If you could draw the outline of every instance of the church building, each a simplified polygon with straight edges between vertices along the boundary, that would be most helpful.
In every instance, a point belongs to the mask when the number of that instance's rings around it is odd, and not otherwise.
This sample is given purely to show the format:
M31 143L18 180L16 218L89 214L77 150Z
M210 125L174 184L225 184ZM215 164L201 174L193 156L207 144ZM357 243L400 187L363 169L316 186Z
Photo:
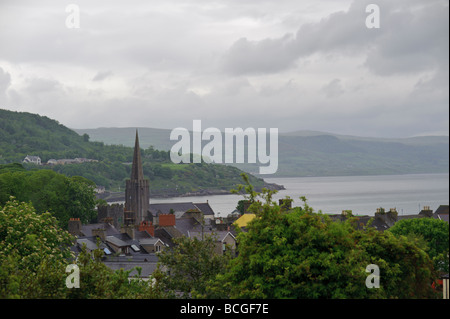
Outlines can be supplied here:
M131 173L130 179L126 181L125 198L124 223L128 225L138 225L147 218L149 209L150 192L149 187L149 180L144 178L139 142L138 133L136 129L136 134L134 152Z

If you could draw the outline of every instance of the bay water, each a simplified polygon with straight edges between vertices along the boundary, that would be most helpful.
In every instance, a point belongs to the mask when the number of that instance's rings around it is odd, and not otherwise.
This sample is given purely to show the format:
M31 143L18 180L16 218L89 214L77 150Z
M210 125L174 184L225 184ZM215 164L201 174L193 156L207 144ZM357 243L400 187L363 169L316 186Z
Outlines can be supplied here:
M449 205L449 174L410 174L406 175L349 176L329 177L301 177L279 178L264 178L268 182L283 185L286 189L278 192L274 197L275 201L288 196L294 200L293 206L302 206L303 202L298 197L305 196L310 206L316 211L320 210L324 213L340 213L344 210L352 210L353 214L374 215L377 208L382 207L386 209L396 208L399 215L418 214L424 206L429 206L434 211L441 205ZM244 196L231 194L229 195L219 195L169 198L151 198L150 203L191 202L208 202L216 213L216 217L225 217L235 209L238 202Z

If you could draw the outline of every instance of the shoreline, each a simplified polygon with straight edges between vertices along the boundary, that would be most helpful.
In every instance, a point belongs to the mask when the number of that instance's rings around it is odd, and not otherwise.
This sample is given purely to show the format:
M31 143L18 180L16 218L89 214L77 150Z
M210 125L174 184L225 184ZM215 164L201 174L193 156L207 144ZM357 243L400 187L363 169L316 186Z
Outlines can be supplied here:
M234 195L230 190L206 189L193 192L181 193L177 193L172 190L164 191L159 191L152 194L152 191L150 191L150 197L163 199L185 197L205 196L220 195ZM114 202L125 201L125 192L113 192L105 191L104 193L96 194L96 199L102 199L109 203ZM271 190L284 190L286 189L283 185L279 185L275 183L270 183L266 182L263 187L255 187L255 191L260 192L263 188L267 188Z

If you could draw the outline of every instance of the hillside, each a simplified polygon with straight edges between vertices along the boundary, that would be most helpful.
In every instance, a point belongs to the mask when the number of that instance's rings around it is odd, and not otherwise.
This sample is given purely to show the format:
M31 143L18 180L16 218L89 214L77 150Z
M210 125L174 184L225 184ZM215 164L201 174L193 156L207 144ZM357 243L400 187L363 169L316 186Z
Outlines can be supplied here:
M375 138L339 135L315 131L298 131L289 133L279 134L279 159L278 172L273 176L336 176L359 175L377 175L427 173L445 173L449 171L449 136L429 136L406 138ZM80 134L89 134L92 140L101 141L107 144L114 143L132 146L133 141L124 137L131 135L133 128L99 128L97 129L74 129ZM175 142L169 140L170 130L146 128L140 128L141 144L147 146L154 145L157 149L169 150ZM234 164L238 168L257 175L259 164Z
M8 164L21 161L28 155L39 156L44 164L50 159L66 159L83 158L92 159L96 161L75 164L41 165L28 164L24 165L27 169L50 169L68 176L82 176L109 190L116 191L125 190L125 180L130 176L133 147L121 145L108 145L99 141L92 142L86 133L81 135L51 119L40 115L21 112L14 112L0 109L0 164ZM200 194L215 193L228 193L238 184L242 182L241 175L242 171L235 167L212 164L174 164L170 161L169 152L146 147L141 143L141 152L145 177L150 179L150 191L153 196L171 196L194 193ZM262 179L250 176L252 182L259 189L265 186L277 188L279 186L266 184ZM135 128L127 138L134 142L135 134Z

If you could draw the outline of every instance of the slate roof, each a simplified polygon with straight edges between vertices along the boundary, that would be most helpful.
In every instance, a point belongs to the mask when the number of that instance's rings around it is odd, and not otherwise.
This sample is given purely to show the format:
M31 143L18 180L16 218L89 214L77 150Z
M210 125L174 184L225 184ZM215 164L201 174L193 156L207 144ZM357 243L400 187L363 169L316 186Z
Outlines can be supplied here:
M118 270L123 269L126 271L132 270L129 275L133 277L134 276L138 274L138 272L133 268L137 267L141 267L141 278L147 278L156 270L157 266L157 262L147 262L143 261L141 262L119 261L107 261L103 263L106 265L106 266L114 271Z
M203 234L203 236L211 236L219 241L223 241L229 233L234 239L235 237L231 232L227 231L204 231ZM202 232L200 231L191 231L193 232L189 232L189 237L192 238L202 239Z
M183 214L190 210L194 211L198 211L202 212L206 216L214 216L214 212L208 202L204 203L182 202L176 203L157 203L149 205L149 210L152 215L156 217L160 214L170 214L172 209L177 219L178 218L182 218Z
M194 203L195 206L205 215L210 215L214 216L215 215L213 210L209 204L208 202L204 203Z
M191 202L181 202L179 203L170 203L150 204L149 206L149 210L153 216L157 216L160 214L170 214L172 209L174 214L175 214L176 218L180 218L186 211L190 210L194 210L199 209Z
M95 223L97 224L92 224L82 225L81 230L82 233L86 236L92 236L92 230L97 229L105 229L105 235L109 236L112 235L116 234L120 234L120 231L119 231L112 225L108 223Z
M449 205L440 205L438 209L436 210L434 214L434 218L446 221L448 224L449 220Z
M155 229L154 233L155 237L160 238L164 243L170 247L174 247L175 245L172 240L173 236L167 231L165 227L161 227L156 229Z
M118 247L125 247L130 246L137 243L138 245L138 242L137 241L133 241L127 234L120 234L120 235L116 235L106 236L106 242L109 243L110 243ZM125 236L127 237L123 236L121 235L127 235Z
M176 223L175 228L185 235L188 235L188 231L196 229L196 228L201 229L201 225L196 219L192 218L179 218L181 219L176 219Z
M363 215L361 216L355 216L358 220L357 219L356 229L362 229L367 226L368 222L372 219L373 219L372 224L371 222L370 226L375 228L380 231L382 231L386 230L391 227L391 225L381 218L377 218L377 216L373 216ZM331 214L333 215L328 215L332 220L337 221L345 221L346 217L344 215L340 214Z
M82 249L83 244L85 244L87 249L90 251L97 249L97 237L95 236L87 236L89 237L85 237L77 238L75 246L76 246L76 249L73 249L74 251L81 252L81 247ZM107 246L101 240L100 243L99 248L102 249L106 248Z

